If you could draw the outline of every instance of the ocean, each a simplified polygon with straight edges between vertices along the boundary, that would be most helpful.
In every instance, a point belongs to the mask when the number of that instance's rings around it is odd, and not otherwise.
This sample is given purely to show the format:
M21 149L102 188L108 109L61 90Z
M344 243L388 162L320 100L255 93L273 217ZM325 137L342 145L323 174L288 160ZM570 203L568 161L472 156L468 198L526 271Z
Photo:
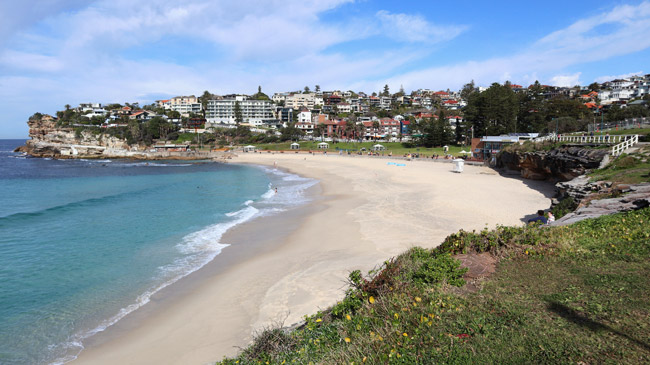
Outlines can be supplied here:
M203 266L228 249L228 243L220 240L228 229L261 216L279 213L307 203L310 197L303 193L317 181L269 168L203 161L65 160L32 158L11 151L25 140L0 140L0 364L64 363L75 358L83 348L84 340L105 329L148 302L153 294Z

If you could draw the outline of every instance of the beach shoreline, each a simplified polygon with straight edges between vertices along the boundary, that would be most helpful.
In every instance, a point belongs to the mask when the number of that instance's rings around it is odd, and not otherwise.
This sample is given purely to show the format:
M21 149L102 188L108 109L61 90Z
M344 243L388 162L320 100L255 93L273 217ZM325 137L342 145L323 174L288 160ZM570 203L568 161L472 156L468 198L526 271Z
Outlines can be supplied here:
M520 224L527 215L550 205L551 185L503 177L484 167L469 167L461 174L451 173L452 165L414 161L407 162L405 166L387 165L386 159L341 156L276 154L243 154L231 162L281 167L295 174L319 180L320 198L292 213L258 219L234 228L225 235L223 241L229 243L255 241L257 237L266 237L267 249L242 258L241 262L219 269L212 263L195 273L199 280L182 290L170 291L171 300L157 308L155 304L136 315L143 317L135 321L127 321L101 340L93 340L74 363L208 363L236 354L239 347L247 346L255 332L272 325L289 325L299 322L303 316L332 305L343 296L347 274L356 269L366 272L412 246L435 247L448 235L460 229L471 230L499 224ZM268 232L278 232L278 225L286 230L274 236Z

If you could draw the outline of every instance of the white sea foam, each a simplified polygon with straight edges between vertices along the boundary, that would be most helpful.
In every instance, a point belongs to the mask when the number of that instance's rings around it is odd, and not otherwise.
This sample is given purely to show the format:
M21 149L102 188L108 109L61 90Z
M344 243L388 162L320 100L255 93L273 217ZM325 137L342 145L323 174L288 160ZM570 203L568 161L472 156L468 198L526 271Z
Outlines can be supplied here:
M83 340L103 331L110 327L129 314L148 303L154 294L184 277L198 270L214 259L228 244L220 242L224 233L234 227L257 217L277 214L287 209L307 202L304 191L318 182L317 180L305 178L278 170L266 168L265 171L280 178L283 183L278 188L278 193L275 193L275 188L270 185L268 190L257 201L249 200L243 203L244 208L224 214L231 220L214 224L196 232L186 235L176 247L183 257L177 259L171 264L159 268L160 277L164 278L164 282L149 289L137 297L133 303L119 310L117 314L101 323L96 327L88 331L75 335L67 342L57 346L63 346L67 353L74 352L56 360L51 364L63 364L74 360L83 349ZM138 163L130 165L141 165L145 163ZM155 164L157 165L170 166L166 164Z

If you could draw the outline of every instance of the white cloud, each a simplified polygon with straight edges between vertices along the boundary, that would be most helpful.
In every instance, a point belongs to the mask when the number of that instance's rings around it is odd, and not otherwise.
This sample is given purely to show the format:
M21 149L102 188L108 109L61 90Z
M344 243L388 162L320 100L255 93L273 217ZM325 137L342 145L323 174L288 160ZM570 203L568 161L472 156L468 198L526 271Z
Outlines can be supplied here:
M395 43L394 49L372 50L361 48L352 52L335 52L330 47L371 36L387 37L394 35L386 30L403 31L402 26L384 29L377 18L346 17L322 19L325 13L351 2L351 0L231 1L190 0L174 4L163 0L99 0L91 3L84 8L45 17L29 32L16 32L7 46L0 45L0 103L10 110L1 123L16 123L25 131L24 120L35 111L53 113L63 105L89 101L110 102L145 101L154 95L196 94L206 90L219 93L252 92L260 85L268 92L296 89L319 84L324 88L344 88L358 80L377 79L421 55L402 49L419 40L412 35ZM429 35L447 39L454 36L453 32L437 35L440 28L433 27L423 18L399 14L402 20L417 20L417 30ZM188 43L175 54L179 43ZM421 41L431 42L430 37Z
M594 81L600 83L601 83L617 79L623 79L628 78L632 76L641 75L643 74L643 71L639 71L637 72L633 72L624 74L616 75L610 75L597 77Z
M432 24L420 15L398 14L393 14L384 10L376 12L376 17L380 20L384 34L389 37L397 40L413 42L435 43L452 39L456 37L466 30L467 26L440 26Z
M570 86L580 85L580 78L581 72L576 72L578 73L567 75L559 75L553 76L550 80L550 84L555 86L572 87Z
M567 67L589 61L593 62L636 52L650 47L650 2L646 1L636 6L624 5L591 17L577 21L566 28L555 31L535 42L525 50L507 57L502 57L479 61L469 61L452 65L428 68L395 76L390 79L390 86L402 84L407 88L429 87L433 85L444 85L451 88L458 88L473 79L479 84L486 85L507 75L515 82L530 81L530 74L548 77L543 82L551 82L553 76Z

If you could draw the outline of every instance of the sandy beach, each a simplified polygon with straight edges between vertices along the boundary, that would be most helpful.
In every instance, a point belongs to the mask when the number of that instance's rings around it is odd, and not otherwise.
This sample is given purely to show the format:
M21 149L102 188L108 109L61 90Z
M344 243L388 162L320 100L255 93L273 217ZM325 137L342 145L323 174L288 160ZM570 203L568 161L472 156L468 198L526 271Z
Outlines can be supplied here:
M470 230L498 224L519 225L535 211L549 207L553 189L550 184L501 176L486 167L466 166L463 173L452 173L452 164L432 161L405 161L355 156L291 154L247 153L234 158L231 163L274 165L300 175L318 179L317 196L311 205L275 217L258 219L240 226L227 233L223 240L232 246L225 249L237 253L237 247L256 242L257 246L242 251L241 257L227 265L210 265L196 273L200 280L179 281L169 298L159 298L135 313L138 321L125 321L94 337L74 363L105 364L205 364L235 354L250 342L254 332L276 324L290 325L299 322L303 316L326 308L342 298L348 273L356 268L366 272L412 246L435 247L449 234L461 229ZM388 162L405 162L406 166L389 165Z

